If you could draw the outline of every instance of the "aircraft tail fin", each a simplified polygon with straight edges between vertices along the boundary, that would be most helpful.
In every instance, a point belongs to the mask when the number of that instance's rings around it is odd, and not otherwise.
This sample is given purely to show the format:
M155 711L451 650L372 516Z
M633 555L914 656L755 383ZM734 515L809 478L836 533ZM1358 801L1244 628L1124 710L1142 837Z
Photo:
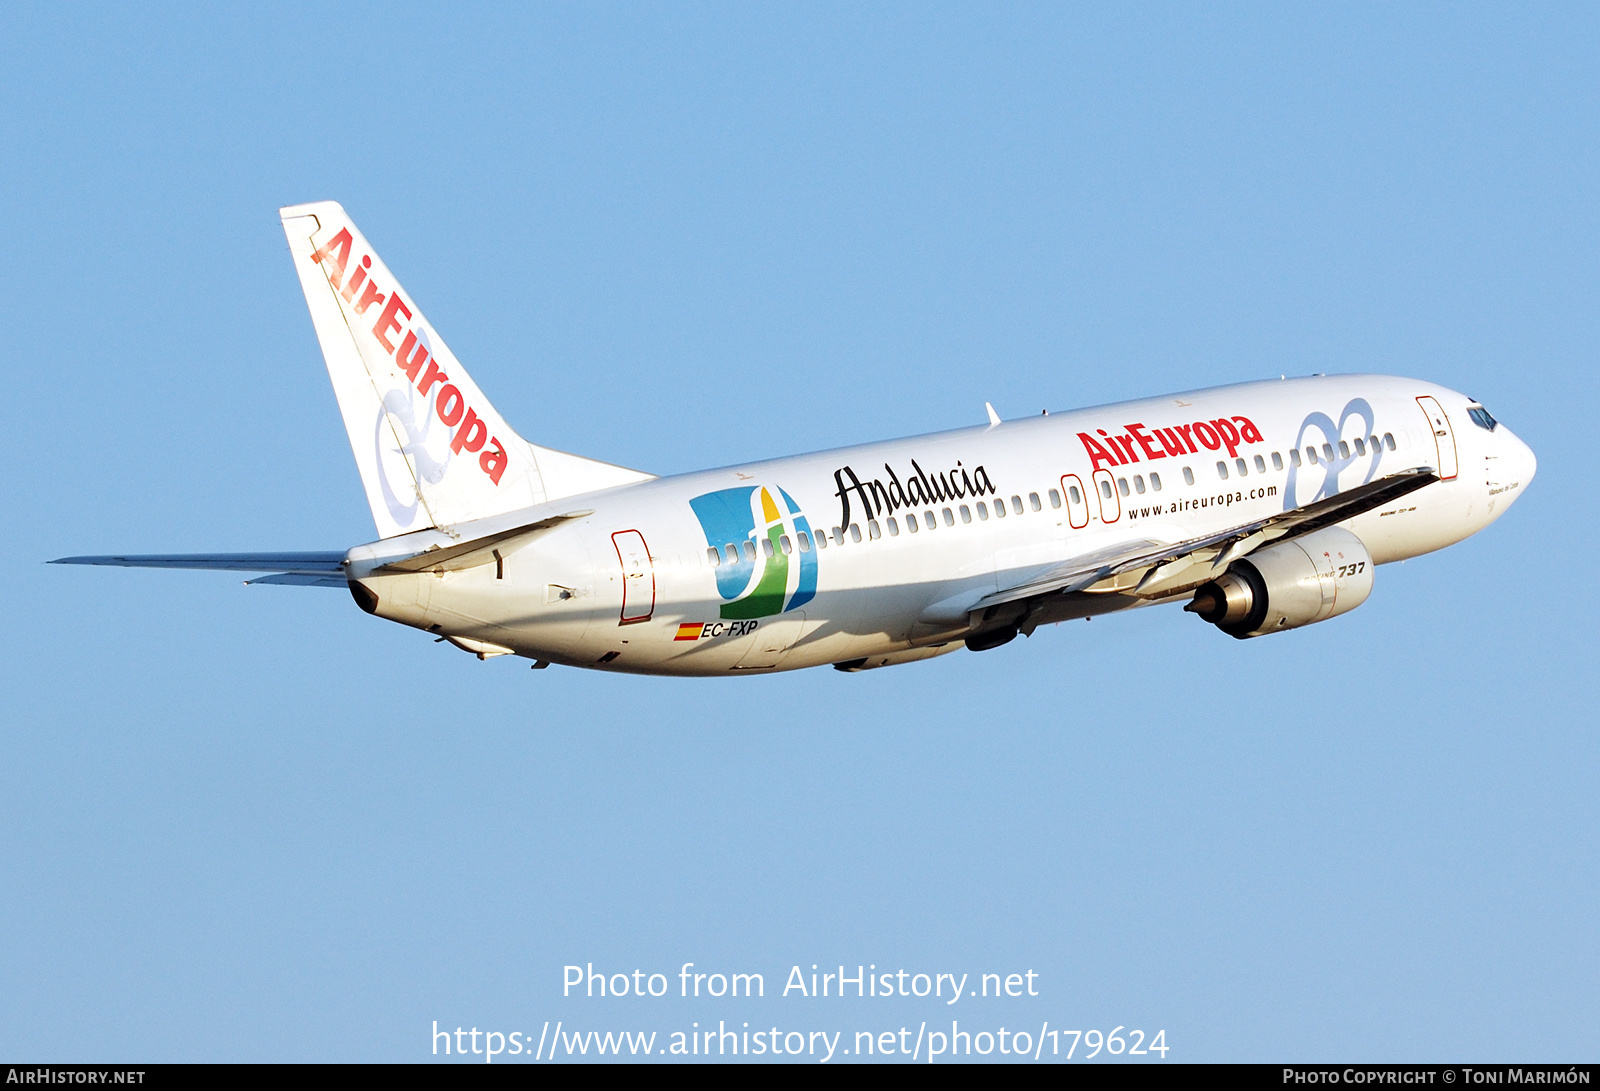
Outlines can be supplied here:
M333 201L282 207L280 216L380 538L431 527L445 527L582 493L650 479L652 475L537 446L521 438L499 415L340 206Z

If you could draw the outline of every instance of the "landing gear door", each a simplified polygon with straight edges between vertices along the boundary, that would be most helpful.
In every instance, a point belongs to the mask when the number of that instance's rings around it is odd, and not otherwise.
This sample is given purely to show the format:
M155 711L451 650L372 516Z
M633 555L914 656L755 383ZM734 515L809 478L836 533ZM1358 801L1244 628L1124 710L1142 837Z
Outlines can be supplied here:
M1092 476L1099 506L1101 519L1105 523L1115 523L1120 517L1121 511L1120 498L1116 485L1109 470L1099 469Z
M637 529L613 533L612 537L622 570L622 604L619 624L624 625L648 621L653 613L656 592L652 561L645 541Z
M1416 400L1427 418L1435 440L1438 456L1437 465L1441 481L1455 479L1458 472L1458 456L1449 419L1439 402L1431 396L1419 396Z

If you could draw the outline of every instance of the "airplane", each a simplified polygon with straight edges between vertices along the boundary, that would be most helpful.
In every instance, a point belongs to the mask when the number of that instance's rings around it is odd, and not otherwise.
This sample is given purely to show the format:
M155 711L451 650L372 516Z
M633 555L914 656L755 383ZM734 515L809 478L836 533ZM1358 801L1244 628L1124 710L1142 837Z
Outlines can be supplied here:
M279 213L378 532L376 540L338 552L69 556L51 563L264 572L247 583L345 587L364 612L422 630L483 659L514 654L547 665L655 675L724 676L826 666L852 672L929 659L958 649L993 650L1044 625L1175 602L1224 633L1243 640L1325 621L1357 608L1372 592L1375 566L1438 550L1482 530L1521 496L1537 470L1534 452L1475 399L1426 381L1365 373L1270 379L1007 421L987 405L984 425L663 477L529 443L501 417L337 202L281 208Z

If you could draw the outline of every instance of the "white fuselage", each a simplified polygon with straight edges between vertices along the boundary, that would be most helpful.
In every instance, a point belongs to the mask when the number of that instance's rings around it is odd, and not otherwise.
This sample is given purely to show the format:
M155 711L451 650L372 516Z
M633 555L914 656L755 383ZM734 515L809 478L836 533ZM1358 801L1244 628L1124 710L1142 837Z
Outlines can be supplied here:
M1341 524L1360 538L1377 564L1415 556L1461 540L1489 524L1517 498L1535 472L1533 453L1503 425L1490 430L1469 418L1470 399L1434 384L1388 376L1354 375L1249 383L669 477L576 497L459 527L394 537L349 551L348 575L376 597L376 614L446 636L480 654L516 653L547 662L639 673L710 675L848 663L875 666L934 655L962 646L953 633L969 605L1062 563L1133 542L1175 543L1261 519L1401 470L1432 466L1442 480ZM374 575L384 560L574 511L583 512L495 563L440 573ZM1104 613L1166 599L1137 597L1114 582L1051 601L1045 622Z

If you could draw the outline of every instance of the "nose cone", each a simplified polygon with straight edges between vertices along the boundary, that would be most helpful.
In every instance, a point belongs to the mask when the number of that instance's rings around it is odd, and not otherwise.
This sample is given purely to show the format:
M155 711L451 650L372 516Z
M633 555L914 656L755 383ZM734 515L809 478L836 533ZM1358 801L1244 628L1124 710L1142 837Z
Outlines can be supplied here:
M1517 482L1519 493L1532 481L1537 469L1537 459L1530 447L1518 437L1502 426L1503 437L1501 441L1505 449L1501 457L1506 466L1508 483Z
M1499 498L1501 512L1519 499L1536 473L1537 459L1530 447L1502 424L1494 433L1494 452L1496 457L1492 462L1491 480L1490 485L1491 499Z

